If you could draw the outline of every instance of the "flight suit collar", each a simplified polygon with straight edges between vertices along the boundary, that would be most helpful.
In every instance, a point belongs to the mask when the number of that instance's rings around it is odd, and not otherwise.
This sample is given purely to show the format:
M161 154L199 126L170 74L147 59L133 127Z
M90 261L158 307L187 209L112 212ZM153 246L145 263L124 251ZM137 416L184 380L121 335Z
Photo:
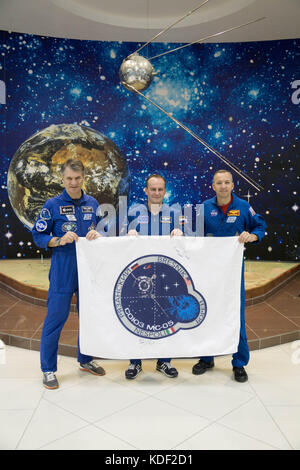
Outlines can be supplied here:
M69 195L65 189L61 195L62 198L68 202L71 203L73 202L73 200ZM85 193L81 190L82 195L81 198L80 205L81 205L86 202L86 197Z
M237 197L232 191L232 200L229 205L228 208L235 205L237 201ZM219 206L218 206L217 202L217 198L215 195L212 199L212 203L217 207L221 207Z
M150 211L148 204L147 203L147 208L148 214L150 217L152 213L153 216L158 216L163 214L163 212L164 212L170 208L167 204L163 203L161 206L161 207L158 213L154 214Z

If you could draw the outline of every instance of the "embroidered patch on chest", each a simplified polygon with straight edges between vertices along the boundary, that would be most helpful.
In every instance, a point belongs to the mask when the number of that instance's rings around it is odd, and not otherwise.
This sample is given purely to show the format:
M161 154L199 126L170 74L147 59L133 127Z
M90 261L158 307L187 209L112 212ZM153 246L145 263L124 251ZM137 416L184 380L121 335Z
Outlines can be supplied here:
M60 206L59 209L61 215L72 214L76 215L75 214L75 206L69 205L67 206Z
M62 226L62 231L65 232L70 232L68 231L75 232L77 229L77 224L75 222L67 221L69 222L65 222Z
M235 216L240 216L240 210L231 210L227 212L227 216L233 216L237 217Z

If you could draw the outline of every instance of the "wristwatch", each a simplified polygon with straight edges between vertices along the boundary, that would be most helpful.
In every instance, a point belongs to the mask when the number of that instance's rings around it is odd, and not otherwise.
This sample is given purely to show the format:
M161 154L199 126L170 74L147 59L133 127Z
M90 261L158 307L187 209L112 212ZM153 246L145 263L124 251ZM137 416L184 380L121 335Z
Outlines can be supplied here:
M58 246L60 246L61 237L60 237L56 239L57 245Z

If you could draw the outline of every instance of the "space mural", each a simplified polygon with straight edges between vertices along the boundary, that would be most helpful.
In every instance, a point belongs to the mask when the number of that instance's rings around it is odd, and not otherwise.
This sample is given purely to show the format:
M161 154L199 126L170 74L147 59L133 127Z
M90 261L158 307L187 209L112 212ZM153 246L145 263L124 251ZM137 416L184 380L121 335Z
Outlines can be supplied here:
M153 172L161 172L167 179L166 202L195 205L212 196L211 182L213 173L226 165L167 116L140 96L124 88L120 82L119 69L123 59L140 47L138 43L86 41L46 37L2 31L0 35L0 217L1 223L0 258L36 258L41 255L33 243L30 231L35 215L45 200L61 191L61 183L58 172L61 163L68 156L79 156L87 163L90 183L85 189L101 202L110 202L116 206L119 195L127 196L129 204L144 200L144 181ZM300 39L262 42L198 44L155 59L152 63L157 73L151 85L143 94L160 106L264 188L259 191L234 172L235 193L248 201L268 221L267 235L261 244L247 247L245 254L247 259L296 261L300 256L299 202L300 56ZM142 53L149 57L173 49L176 45L167 43L151 43Z

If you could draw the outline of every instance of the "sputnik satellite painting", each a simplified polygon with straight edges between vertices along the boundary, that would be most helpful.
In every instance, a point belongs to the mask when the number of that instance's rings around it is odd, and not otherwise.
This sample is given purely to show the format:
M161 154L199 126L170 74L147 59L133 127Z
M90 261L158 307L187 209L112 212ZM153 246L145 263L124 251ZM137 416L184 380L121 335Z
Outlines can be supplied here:
M175 48L166 52L154 56L150 58L146 58L138 53L153 41L205 5L210 0L206 0L173 23L165 28L134 52L125 58L121 65L119 74L121 82L125 88L137 94L142 97L162 112L199 142L248 183L258 191L262 191L263 187L247 175L237 166L186 126L175 118L155 102L144 95L142 91L146 90L151 84L156 73L151 61L165 55L194 44L200 43L206 40L249 25L265 19L265 17L261 17L247 22L243 24L209 35L198 40Z

